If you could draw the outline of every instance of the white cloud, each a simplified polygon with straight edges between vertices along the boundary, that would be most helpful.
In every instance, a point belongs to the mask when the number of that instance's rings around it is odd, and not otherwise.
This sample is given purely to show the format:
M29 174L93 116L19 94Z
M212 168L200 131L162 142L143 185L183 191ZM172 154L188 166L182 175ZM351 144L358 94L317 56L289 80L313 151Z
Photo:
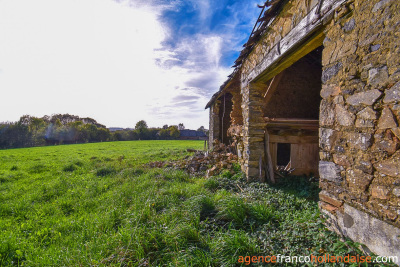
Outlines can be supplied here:
M108 126L132 127L138 120L145 119L151 127L182 122L188 127L195 128L208 125L208 112L203 109L210 97L226 79L232 69L221 66L221 57L234 37L234 29L222 35L204 32L179 39L173 48L165 46L164 41L171 37L173 29L169 29L163 22L162 15L165 10L178 10L183 1L141 0L0 0L0 90L3 101L0 107L0 121L14 121L24 114L38 116L49 115L53 113L67 113L91 117ZM197 1L199 17L205 21L210 18L210 2L206 0Z

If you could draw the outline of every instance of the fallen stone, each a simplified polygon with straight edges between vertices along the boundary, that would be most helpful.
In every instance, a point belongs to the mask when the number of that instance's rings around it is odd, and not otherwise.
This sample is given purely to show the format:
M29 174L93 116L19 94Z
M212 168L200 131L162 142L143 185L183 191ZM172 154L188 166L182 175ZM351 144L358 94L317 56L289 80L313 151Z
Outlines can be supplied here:
M397 126L394 116L390 108L386 107L382 110L381 116L378 122L378 128L381 129L396 128Z
M376 89L372 89L374 90L369 90L369 91L357 93L348 97L346 101L349 104L353 106L358 106L362 104L366 105L370 105L374 104L376 100L380 97L382 93L378 90Z

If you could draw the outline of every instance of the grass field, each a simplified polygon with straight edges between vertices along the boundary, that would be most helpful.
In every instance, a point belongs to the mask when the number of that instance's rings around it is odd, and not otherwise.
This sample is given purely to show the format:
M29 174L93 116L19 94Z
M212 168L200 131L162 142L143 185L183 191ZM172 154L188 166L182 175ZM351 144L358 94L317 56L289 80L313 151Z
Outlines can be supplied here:
M339 255L360 253L351 242L340 242L338 236L326 230L320 217L316 200L318 189L316 184L307 182L305 178L298 178L278 187L271 187L266 184L245 183L240 172L232 176L228 171L214 178L191 177L183 171L167 169L148 169L143 166L146 162L181 158L188 155L186 148L202 149L203 141L132 141L5 150L0 151L0 266L14 265L29 266L221 266L237 265L238 257L248 255L322 255L326 253Z

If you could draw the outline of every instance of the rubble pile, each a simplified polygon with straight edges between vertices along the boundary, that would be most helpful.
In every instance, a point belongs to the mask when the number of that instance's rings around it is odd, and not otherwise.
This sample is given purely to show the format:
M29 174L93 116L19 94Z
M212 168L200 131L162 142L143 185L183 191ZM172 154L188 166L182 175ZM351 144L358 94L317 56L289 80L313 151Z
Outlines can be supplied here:
M175 161L159 161L153 162L146 164L150 167L155 168L162 168L166 167L184 170L193 175L202 175L206 174L207 177L217 175L223 170L229 170L233 175L234 171L234 164L237 163L238 159L237 155L234 154L234 145L227 146L217 141L215 141L213 145L213 151L198 151L188 150L188 152L194 152L193 156L189 156L181 160Z

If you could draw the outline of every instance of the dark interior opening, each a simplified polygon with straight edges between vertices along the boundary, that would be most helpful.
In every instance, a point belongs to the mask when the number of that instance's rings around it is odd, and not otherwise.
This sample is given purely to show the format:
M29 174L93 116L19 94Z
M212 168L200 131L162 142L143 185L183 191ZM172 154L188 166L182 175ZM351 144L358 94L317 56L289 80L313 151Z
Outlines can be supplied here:
M294 118L315 119L319 119L319 107L321 99L320 92L322 85L321 79L322 75L322 54L323 46L320 46L299 60L266 83L266 88L270 89L268 96L264 96L266 101L263 109L265 117L274 118Z
M218 99L222 102L221 103L219 111L220 122L221 124L219 140L223 143L227 145L229 145L231 141L231 137L229 136L228 135L228 130L231 124L231 119L230 115L233 107L232 96L230 93L227 93L222 96Z
M286 166L290 161L291 148L291 144L289 143L278 143L277 146L277 165L280 166Z

